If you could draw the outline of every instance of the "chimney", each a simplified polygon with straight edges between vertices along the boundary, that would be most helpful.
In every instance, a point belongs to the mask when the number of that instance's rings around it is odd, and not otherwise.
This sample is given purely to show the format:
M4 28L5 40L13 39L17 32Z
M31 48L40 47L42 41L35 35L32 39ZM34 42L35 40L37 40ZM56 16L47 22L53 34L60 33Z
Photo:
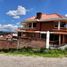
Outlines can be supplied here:
M36 15L36 19L41 19L42 13L40 12L39 11Z

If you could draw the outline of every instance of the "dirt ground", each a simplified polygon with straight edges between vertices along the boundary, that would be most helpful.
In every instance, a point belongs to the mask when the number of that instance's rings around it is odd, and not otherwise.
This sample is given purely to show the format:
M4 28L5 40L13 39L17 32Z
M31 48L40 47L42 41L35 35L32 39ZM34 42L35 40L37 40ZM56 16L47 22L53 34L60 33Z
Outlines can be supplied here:
M37 57L33 57L27 56L29 57L25 56L8 56L0 55L0 67L67 67L67 58L51 58Z

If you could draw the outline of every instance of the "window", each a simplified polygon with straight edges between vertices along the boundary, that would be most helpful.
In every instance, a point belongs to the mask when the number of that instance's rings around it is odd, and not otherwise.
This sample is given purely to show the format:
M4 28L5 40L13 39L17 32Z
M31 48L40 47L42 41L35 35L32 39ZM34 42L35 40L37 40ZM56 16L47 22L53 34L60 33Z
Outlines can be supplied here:
M65 23L61 23L61 27L64 27L65 25Z
M41 38L44 39L46 39L46 34L41 34Z
M33 27L36 27L36 23L33 23Z
M36 27L36 23L29 23L28 26L29 28L33 28Z
M21 37L21 32L18 32L18 36Z
M64 27L67 28L67 24L65 24Z
M65 23L61 22L60 25L60 27L65 27ZM58 27L58 23L55 23L55 27Z
M29 24L29 28L31 28L32 24L30 22Z
M55 23L55 27L58 27L58 23Z
M50 36L50 41L58 41L59 38L58 37L60 36L52 34Z
M27 36L32 38L36 38L35 37L34 33L28 33Z

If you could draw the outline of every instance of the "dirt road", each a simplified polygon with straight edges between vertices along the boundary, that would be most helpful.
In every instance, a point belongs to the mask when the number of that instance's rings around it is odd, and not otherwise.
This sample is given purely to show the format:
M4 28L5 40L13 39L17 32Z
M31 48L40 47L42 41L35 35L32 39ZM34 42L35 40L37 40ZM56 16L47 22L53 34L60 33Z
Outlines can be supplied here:
M67 67L67 58L49 58L37 57L33 57L21 56L23 57L19 56L8 56L0 55L0 67Z

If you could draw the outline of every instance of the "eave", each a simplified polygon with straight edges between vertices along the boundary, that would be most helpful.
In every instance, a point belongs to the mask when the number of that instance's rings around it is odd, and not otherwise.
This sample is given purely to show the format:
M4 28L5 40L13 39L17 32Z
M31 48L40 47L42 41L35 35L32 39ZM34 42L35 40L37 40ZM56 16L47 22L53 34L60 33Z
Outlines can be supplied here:
M26 20L20 23L32 23L43 22L47 22L54 21L58 22L58 21L67 23L67 18L52 18L48 19L39 19L41 20L36 19Z

